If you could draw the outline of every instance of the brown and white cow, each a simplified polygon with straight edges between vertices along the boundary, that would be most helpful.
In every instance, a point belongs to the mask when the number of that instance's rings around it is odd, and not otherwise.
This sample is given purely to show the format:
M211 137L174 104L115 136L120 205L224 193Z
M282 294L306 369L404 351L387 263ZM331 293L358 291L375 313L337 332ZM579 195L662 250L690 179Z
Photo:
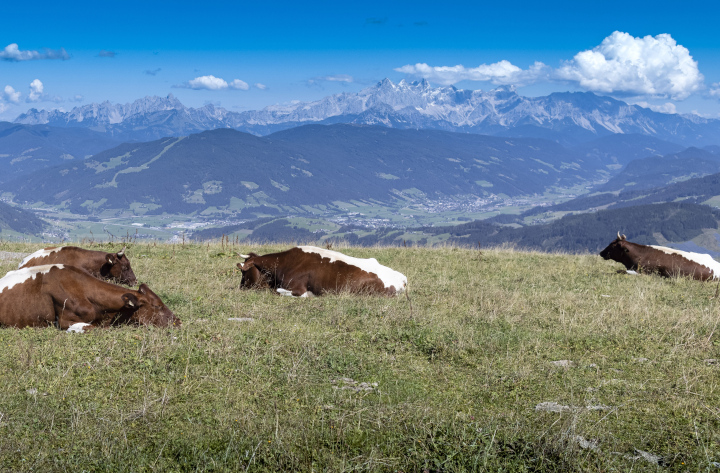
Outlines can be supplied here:
M601 257L622 263L628 271L656 272L665 277L680 275L704 281L710 279L720 279L720 264L708 254L687 252L661 246L643 245L627 241L625 236L618 233L617 238L607 247L599 253Z
M53 326L70 331L84 331L84 326L101 327L120 324L154 325L159 327L178 326L182 323L153 291L142 283L137 291L99 280L80 268L57 264L30 267L8 272L0 281L0 325L19 328Z
M133 286L137 284L136 277L131 267L124 248L119 253L110 253L85 249L71 246L45 248L25 257L19 265L18 269L35 266L54 264L62 264L82 268L99 279L114 280L122 284Z
M357 293L374 293L388 295L394 295L405 291L408 279L402 274L378 263L375 258L365 259L351 257L338 252L310 246L300 246L281 252L260 256L254 253L240 256L247 260L237 265L242 271L241 286L247 288L271 288L283 295L298 297L308 297L332 292L347 291Z

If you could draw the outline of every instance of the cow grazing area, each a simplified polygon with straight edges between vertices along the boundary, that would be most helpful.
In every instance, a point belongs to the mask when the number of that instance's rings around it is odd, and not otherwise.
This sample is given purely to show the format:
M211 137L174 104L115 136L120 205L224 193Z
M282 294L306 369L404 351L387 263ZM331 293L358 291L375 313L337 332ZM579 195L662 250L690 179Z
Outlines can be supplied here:
M412 308L406 299L339 294L305 300L239 289L238 253L280 251L290 246L134 245L126 249L138 281L148 283L183 323L181 328L121 327L76 334L53 329L0 329L0 471L435 471L657 471L707 471L720 461L720 300L714 297L717 285L680 278L619 275L620 264L592 255L545 254L504 249L412 248L334 248L355 257L372 258L407 275ZM38 246L0 242L1 274L18 266L13 253L31 254ZM120 251L121 245L80 245L104 251Z

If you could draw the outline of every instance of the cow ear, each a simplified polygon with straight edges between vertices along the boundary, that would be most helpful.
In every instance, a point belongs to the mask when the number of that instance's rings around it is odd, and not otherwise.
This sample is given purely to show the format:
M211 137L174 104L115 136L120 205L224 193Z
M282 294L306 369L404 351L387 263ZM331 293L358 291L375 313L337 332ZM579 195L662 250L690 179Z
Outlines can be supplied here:
M139 286L138 291L139 292L142 294L147 295L149 291L150 291L148 286L144 283Z
M246 271L250 269L255 266L253 262L245 262L243 263L239 263L238 262L237 267L243 271Z
M132 308L139 307L140 304L138 299L134 294L130 293L126 293L121 296L122 299L124 303L124 306L128 308Z

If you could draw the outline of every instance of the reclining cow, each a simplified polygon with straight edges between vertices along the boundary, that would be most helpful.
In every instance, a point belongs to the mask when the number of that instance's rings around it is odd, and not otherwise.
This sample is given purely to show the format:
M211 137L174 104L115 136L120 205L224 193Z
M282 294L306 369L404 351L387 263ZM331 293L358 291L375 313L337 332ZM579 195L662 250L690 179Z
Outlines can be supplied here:
M612 260L622 263L628 271L649 272L656 272L665 277L669 277L678 275L685 276L704 281L710 279L720 279L720 264L708 254L687 252L665 247L638 244L627 241L625 236L618 233L617 238L608 246L600 252L600 256L607 260Z
M295 297L307 297L333 292L347 291L355 293L372 293L388 295L395 295L406 290L407 278L402 274L378 263L375 258L365 259L351 257L338 252L310 246L300 246L281 252L260 256L254 253L240 256L247 260L237 265L242 271L241 286L245 288L271 288L283 295L291 295Z
M54 264L62 264L82 268L99 279L114 280L121 284L132 286L136 285L137 281L124 248L119 253L110 253L85 249L71 246L52 247L39 250L23 259L17 269L35 266Z
M142 283L137 291L96 279L84 270L75 267L58 264L31 267L8 272L0 281L0 325L19 328L55 326L60 329L83 332L84 328L124 324L153 325L162 327L179 326L181 322L153 291Z

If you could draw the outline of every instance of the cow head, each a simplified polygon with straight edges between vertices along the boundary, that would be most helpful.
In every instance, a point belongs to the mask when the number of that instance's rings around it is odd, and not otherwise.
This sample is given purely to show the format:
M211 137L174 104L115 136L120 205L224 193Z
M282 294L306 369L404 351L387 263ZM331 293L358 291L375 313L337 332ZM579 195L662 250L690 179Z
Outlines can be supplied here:
M250 253L249 255L240 255L241 257L246 258L246 261L242 263L238 263L237 266L242 272L241 287L248 288L266 288L270 287L270 283L268 275L260 268L256 264L254 260L258 255L254 253Z
M125 254L126 249L124 246L121 251L115 254L109 252L106 256L106 261L101 270L101 275L106 278L111 278L117 280L119 283L133 286L137 284L137 279L130 265L129 260Z
M621 263L630 268L634 263L629 254L630 248L624 234L622 236L618 231L617 238L598 254L606 260L613 260Z
M129 321L142 325L153 325L161 327L165 327L169 326L178 327L181 325L181 321L146 284L141 284L136 292L123 294L122 298L124 302L124 312L129 312Z

